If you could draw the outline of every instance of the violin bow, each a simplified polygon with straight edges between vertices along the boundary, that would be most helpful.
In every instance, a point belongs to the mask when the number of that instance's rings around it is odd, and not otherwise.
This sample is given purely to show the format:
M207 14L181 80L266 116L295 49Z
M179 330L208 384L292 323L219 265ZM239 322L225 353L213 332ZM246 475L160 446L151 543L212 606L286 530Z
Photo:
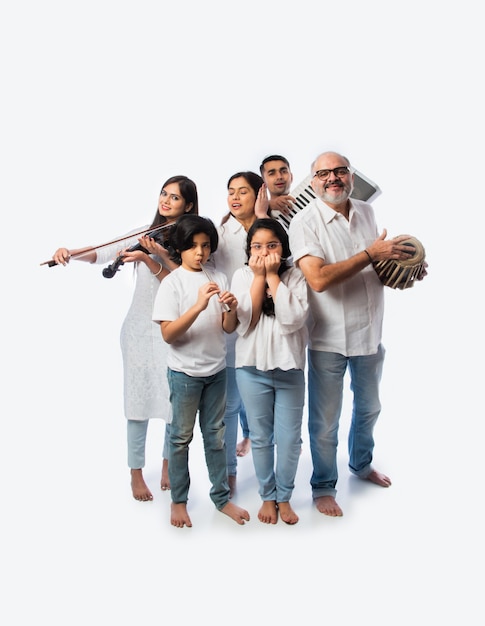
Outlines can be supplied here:
M127 239L127 235L95 246L84 249L76 254L70 255L72 259L80 258L85 255L91 252L101 248L106 247L121 241ZM166 223L153 228L148 228L128 235L128 237L137 237L149 232L155 232L169 227L173 225L176 220L171 220ZM47 265L51 267L58 265L52 258L39 264L42 266Z

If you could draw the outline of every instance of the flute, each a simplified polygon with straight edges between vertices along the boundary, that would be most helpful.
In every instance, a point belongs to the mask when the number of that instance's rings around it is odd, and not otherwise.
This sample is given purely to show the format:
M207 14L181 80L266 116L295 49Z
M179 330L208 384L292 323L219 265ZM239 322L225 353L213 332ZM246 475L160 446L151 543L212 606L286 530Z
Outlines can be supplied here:
M202 270L202 271L210 282L214 282L212 277L210 274L204 267L201 262L200 266ZM225 303L221 303L221 305L222 307L225 312L230 312L231 310L229 306Z

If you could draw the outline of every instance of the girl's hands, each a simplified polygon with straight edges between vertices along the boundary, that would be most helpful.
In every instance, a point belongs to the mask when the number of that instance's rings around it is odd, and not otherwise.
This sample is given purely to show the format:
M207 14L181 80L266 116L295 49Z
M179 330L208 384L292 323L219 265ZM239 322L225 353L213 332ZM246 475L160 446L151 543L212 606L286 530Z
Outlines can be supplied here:
M281 264L281 257L279 253L275 252L271 252L266 256L264 257L266 274L277 274L279 268Z
M261 276L265 277L268 274L277 274L279 268L281 263L281 256L276 252L272 252L267 255L257 255L259 256L252 255L249 260L248 265L252 269L255 276Z

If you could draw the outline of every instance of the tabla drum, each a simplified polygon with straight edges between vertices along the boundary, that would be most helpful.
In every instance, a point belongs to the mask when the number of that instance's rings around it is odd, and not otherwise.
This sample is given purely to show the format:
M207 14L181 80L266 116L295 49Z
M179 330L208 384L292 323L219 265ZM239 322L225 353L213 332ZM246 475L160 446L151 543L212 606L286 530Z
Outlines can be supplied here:
M425 266L425 249L419 240L414 237L411 237L401 243L415 248L415 252L413 256L405 260L391 260L378 261L373 263L374 268L379 278L384 285L396 289L406 289L414 286L414 282L422 276Z

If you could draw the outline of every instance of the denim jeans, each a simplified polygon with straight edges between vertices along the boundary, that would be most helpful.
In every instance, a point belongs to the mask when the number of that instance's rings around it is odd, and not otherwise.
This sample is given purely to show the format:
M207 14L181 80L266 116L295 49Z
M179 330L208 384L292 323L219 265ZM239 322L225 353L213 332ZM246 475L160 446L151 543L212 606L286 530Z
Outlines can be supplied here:
M146 439L149 420L127 420L127 438L128 466L132 469L142 469L145 465L145 461ZM162 457L167 460L169 452L168 448L170 424L165 424L165 431Z
M313 498L328 495L335 496L338 476L337 462L338 431L343 399L343 386L345 371L349 366L353 404L351 424L348 436L349 470L363 479L371 473L374 444L373 430L381 409L379 397L379 389L385 353L384 347L380 345L376 354L366 356L348 357L336 353L308 350L309 439L313 465L313 473L311 479Z
M259 484L259 493L263 501L289 502L292 494L301 450L301 428L305 394L304 370L294 370L285 371L277 369L264 372L252 367L236 368L236 378L247 413L250 434L252 454L255 471Z
M193 438L193 432L198 410L200 428L202 433L206 463L211 484L210 496L217 509L223 508L229 500L229 489L226 462L224 414L226 402L226 370L224 369L214 375L203 377L193 377L168 368L167 372L173 416L170 428L169 451L169 473L172 501L176 503L187 503L190 481L188 458L189 454L189 445Z
M241 402L241 405L239 413L239 419L243 438L249 438L249 427L247 419L247 414L244 406Z
M227 392L226 409L224 417L225 427L226 461L227 463L228 475L235 476L237 473L237 456L236 452L237 440L239 417L240 411L244 408L242 402L240 394L236 383L235 368L231 367L226 367L227 379Z

